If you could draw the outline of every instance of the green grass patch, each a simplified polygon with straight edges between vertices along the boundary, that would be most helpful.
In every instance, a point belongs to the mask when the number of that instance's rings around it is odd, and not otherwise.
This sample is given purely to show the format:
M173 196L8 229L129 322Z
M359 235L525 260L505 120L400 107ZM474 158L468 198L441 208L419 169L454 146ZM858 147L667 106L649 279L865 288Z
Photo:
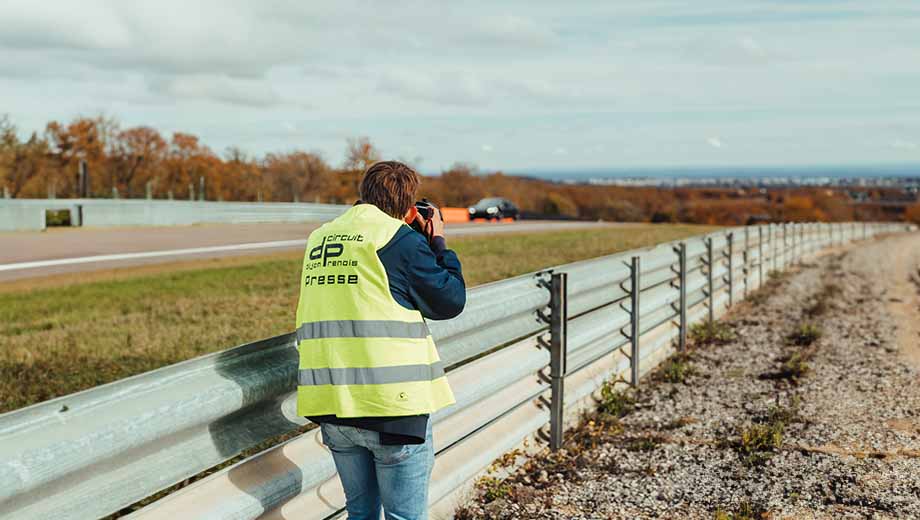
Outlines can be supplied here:
M741 457L744 464L750 466L755 466L763 464L781 448L785 431L789 424L800 421L799 411L800 401L797 396L793 396L788 406L783 406L778 403L770 408L764 415L756 419L754 424L742 427L739 432L737 441L734 447Z
M807 356L800 352L795 352L782 362L779 373L780 378L791 379L796 381L807 375L810 370L810 367L807 361Z
M0 292L0 413L109 382L209 353L294 330L301 260L297 255L286 254L218 267L204 260L199 268L52 287ZM640 225L582 230L453 238L448 242L461 258L468 287L557 265L641 247L711 231L712 227L677 225Z
M689 353L677 353L666 360L659 372L661 379L670 383L681 384L685 384L688 378L696 374L696 370L691 363L691 357Z
M510 496L512 491L511 485L502 479L491 477L482 477L477 483L477 485L482 492L483 501L486 503L490 503L496 500L502 499Z
M783 435L785 428L785 423L778 421L764 424L754 424L741 430L736 448L745 464L750 466L761 465L771 458L782 445Z
M735 334L731 327L725 323L717 321L709 322L707 321L691 325L689 333L690 340L697 346L710 345L723 345L729 343L735 339Z
M787 336L787 340L791 345L800 346L809 346L820 338L823 333L821 328L813 323L807 322L801 324Z
M770 518L769 513L762 508L752 505L749 501L745 500L740 503L736 508L726 510L721 508L717 509L714 513L713 520L760 520Z
M605 381L601 388L600 395L600 402L598 405L598 411L603 414L618 418L624 416L633 410L636 402L631 393L615 389L615 383L610 381Z

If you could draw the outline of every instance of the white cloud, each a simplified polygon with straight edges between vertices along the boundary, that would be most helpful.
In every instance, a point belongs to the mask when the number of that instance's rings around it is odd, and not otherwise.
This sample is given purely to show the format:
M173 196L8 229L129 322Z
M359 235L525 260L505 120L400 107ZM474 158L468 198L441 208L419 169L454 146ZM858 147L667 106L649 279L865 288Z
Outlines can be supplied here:
M229 104L264 108L279 104L281 100L280 96L265 81L233 78L214 75L189 75L187 76L178 76L159 81L152 82L151 86L153 90L174 98L187 99L200 99Z
M553 30L546 26L539 23L532 19L513 15L487 17L478 26L477 39L485 39L488 43L511 44L530 49L555 45L559 42L559 38Z
M436 104L443 104L463 106L486 104L490 97L482 83L474 75L461 71L448 71L437 75L414 71L403 71L398 73L389 71L385 71L380 77L377 87L379 91L415 100L421 100Z
M896 139L890 143L890 147L897 149L912 149L910 150L916 149L920 147L916 142L908 141L901 139Z
M766 1L745 9L728 0L692 5L672 1L577 3L577 7L512 0L499 4L478 1L447 3L412 1L379 6L356 0L323 3L288 0L139 0L135 2L42 0L0 1L0 100L23 131L41 130L46 122L101 112L120 118L126 125L149 124L165 131L192 131L216 151L236 144L253 153L298 147L321 151L332 161L341 158L346 136L367 135L387 154L414 146L432 169L469 159L467 153L488 153L489 167L510 169L538 164L548 167L711 163L715 147L720 161L750 164L779 161L800 163L894 160L894 150L917 150L920 131L920 72L903 64L917 62L916 34L920 34L920 6L897 0L878 0L870 10L856 3ZM575 136L572 153L556 144ZM714 130L730 136L732 147L714 135ZM608 143L602 153L593 153L591 144ZM284 122L296 122L295 132Z
M484 152L488 153L493 151L493 146L489 144L485 144L481 145L481 150Z

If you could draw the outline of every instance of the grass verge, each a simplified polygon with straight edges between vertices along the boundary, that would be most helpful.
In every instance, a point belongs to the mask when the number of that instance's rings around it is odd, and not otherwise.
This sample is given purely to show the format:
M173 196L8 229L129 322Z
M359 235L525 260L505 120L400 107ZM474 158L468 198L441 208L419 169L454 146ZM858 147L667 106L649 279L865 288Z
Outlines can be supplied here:
M288 253L276 256L234 260L232 266L203 260L198 268L183 264L182 271L149 273L61 286L0 292L0 413L254 340L288 332L294 328L294 312L298 295L301 255ZM449 242L461 258L468 287L556 265L641 247L711 231L711 227L679 225L638 225L626 227L456 238Z

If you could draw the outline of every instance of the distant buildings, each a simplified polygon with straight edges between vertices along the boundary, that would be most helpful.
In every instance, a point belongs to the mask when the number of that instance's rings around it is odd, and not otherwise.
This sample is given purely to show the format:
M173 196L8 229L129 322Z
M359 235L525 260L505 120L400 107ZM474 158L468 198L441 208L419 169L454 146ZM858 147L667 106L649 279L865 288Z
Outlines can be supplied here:
M594 185L673 188L681 187L698 188L759 188L831 187L890 188L901 189L914 194L920 192L920 174L916 177L848 177L814 176L756 177L635 177L614 177L590 178L585 182Z

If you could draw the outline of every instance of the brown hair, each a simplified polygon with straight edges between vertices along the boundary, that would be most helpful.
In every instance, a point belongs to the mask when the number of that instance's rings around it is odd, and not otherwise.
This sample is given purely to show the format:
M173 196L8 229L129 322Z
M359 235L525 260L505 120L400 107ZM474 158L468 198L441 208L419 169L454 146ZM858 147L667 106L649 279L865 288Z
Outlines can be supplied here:
M381 161L373 164L366 170L359 189L359 195L362 202L372 204L376 206L385 213L397 219L402 219L414 204L420 181L418 174L410 167L398 161Z

